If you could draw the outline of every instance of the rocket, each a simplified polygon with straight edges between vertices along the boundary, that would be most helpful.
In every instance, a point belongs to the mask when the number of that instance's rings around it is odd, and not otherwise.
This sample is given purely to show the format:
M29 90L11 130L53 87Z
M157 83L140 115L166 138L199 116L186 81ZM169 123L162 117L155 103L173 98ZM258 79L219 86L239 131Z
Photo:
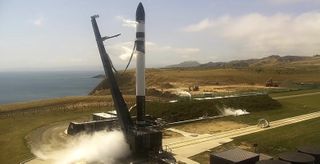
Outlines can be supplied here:
M137 122L138 126L145 124L144 115L145 117L145 13L144 8L141 2L140 2L137 8L136 13L136 23L137 21L136 30L136 42L135 40L136 48L136 100L137 118Z

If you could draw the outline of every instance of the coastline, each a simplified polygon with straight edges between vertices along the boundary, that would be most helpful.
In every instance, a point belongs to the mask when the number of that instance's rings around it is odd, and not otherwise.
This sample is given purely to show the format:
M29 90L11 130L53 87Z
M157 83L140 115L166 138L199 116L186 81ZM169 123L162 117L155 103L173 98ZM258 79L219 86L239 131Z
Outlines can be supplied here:
M0 72L0 105L30 101L40 100L45 99L54 99L67 96L87 96L101 81L101 79L93 78L95 76L100 73L97 71L86 71L82 72L78 71L68 71L64 72L59 72Z

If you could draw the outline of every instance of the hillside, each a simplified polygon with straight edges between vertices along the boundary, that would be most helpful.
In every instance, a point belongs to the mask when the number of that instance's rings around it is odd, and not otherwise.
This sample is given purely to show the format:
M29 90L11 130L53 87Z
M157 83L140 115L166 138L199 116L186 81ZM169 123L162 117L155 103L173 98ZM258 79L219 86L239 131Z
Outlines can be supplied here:
M312 56L284 56L282 57L277 55L273 55L271 56L270 56L258 59L239 60L235 60L228 62L210 62L203 64L199 64L198 67L222 68L238 68L259 67L265 67L284 66L282 65L291 66L297 66L312 65L310 64L316 65L320 65L320 55ZM182 63L177 66L183 67ZM186 64L185 67L189 67ZM173 68L175 67L170 67Z
M166 66L166 68L179 68L192 67L196 67L201 65L199 62L195 61L187 61L183 62L179 63L180 64Z
M320 56L307 57L291 56L279 57L281 56L270 56L259 59L252 59L235 61L214 63L211 62L194 67L179 67L173 68L151 69L146 69L147 95L157 96L166 95L165 98L171 93L184 90L188 91L189 87L195 84L200 84L200 91L219 92L227 92L250 91L263 90L268 89L264 87L266 80L271 78L279 83L281 87L297 88L310 87L318 87L320 83ZM118 82L123 93L126 94L135 94L135 70L130 70L124 74L117 75ZM109 94L108 86L105 80L90 94L97 95L102 95Z

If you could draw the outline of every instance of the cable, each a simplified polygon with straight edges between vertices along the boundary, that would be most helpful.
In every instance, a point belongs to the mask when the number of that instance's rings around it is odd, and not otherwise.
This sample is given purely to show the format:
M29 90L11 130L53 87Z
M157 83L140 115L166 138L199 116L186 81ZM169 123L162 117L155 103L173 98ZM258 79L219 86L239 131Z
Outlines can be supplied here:
M132 60L135 50L136 46L136 42L134 42L134 44L130 58L127 65L126 66L123 72L121 73L124 74L126 72ZM114 66L109 56L108 56L110 63L111 61L111 65L112 69L116 72L117 75L118 73L118 72Z
M134 52L135 52L136 44L136 42L135 42L133 47L131 55L127 65L124 71L122 72L125 73L129 66L132 60Z
M129 108L129 112L138 105L136 104L135 104Z
M107 57L108 57L111 64L112 69L116 72L117 75L118 73L118 72L114 66L111 59L110 58L108 54Z

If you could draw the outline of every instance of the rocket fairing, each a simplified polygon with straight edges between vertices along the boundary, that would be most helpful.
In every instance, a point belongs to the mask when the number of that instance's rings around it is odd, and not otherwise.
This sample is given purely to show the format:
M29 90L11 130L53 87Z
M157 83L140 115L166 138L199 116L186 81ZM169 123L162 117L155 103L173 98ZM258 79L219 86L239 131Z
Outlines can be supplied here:
M136 20L137 24L136 29L136 42L135 40L136 48L136 94L137 114L137 124L140 125L144 124L145 122L144 118L145 114L145 15L144 8L141 2L140 2L137 8L136 13Z

